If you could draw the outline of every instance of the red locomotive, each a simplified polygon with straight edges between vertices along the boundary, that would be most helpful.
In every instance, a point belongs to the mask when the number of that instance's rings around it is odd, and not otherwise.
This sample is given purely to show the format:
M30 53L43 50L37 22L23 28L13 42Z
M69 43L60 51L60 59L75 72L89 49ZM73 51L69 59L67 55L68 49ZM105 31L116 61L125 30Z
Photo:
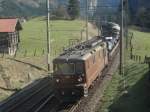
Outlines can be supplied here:
M96 36L98 37L93 37L92 39L75 46L64 51L65 52L53 60L54 71L53 76L54 81L56 89L56 94L59 96L63 96L63 98L66 96L72 96L69 98L76 98L82 96L88 96L88 90L89 88L92 84L94 80L102 74L102 72L112 59L112 58L116 53L118 49L119 43L118 32L120 32L119 25L118 28L114 27L111 28L116 30L116 36L114 37L102 37Z

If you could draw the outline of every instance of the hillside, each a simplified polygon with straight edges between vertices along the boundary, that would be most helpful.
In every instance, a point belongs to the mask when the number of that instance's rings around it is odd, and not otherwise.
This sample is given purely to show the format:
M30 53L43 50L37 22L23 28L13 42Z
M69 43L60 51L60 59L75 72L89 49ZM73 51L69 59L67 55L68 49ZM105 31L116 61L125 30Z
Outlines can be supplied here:
M0 0L0 15L3 16L29 16L40 15L44 14L45 6L44 7L44 2L42 2L39 0L34 1L36 0Z
M45 14L46 10L46 0L0 0L0 15L3 16L34 16L41 15ZM95 11L100 9L101 8L96 6L102 6L107 4L112 5L118 4L118 0L112 2L111 0L89 0L89 7L96 7L96 10ZM68 2L68 0L50 0L50 4L51 8L55 8L56 7L60 4L62 5L66 5ZM83 9L83 7L87 7L85 6L86 4L86 0L80 0L80 6L82 10L81 14L82 16L83 12L85 13L85 11ZM92 11L88 12L91 13L91 12ZM94 12L93 10L92 14Z
M130 10L133 15L136 15L137 11L138 13L139 8L143 7L148 8L150 7L150 1L148 0L129 0L129 4Z
M32 16L41 15L45 14L46 10L46 0L0 0L0 15L3 16ZM108 7L107 9L104 7L98 7L101 6L112 6L110 10L110 11L114 11L118 9L118 7L116 7L120 4L120 0L89 0L89 6L96 7L96 13L100 14L101 13L103 14L104 9L106 13L106 10L108 10ZM129 3L130 9L133 15L135 14L136 16L136 11L137 13L139 7L149 7L149 3L147 2L150 2L149 0L129 0ZM68 2L68 0L50 0L50 3L51 7L57 7L59 3L60 4L66 5ZM80 0L80 6L85 8L86 0Z

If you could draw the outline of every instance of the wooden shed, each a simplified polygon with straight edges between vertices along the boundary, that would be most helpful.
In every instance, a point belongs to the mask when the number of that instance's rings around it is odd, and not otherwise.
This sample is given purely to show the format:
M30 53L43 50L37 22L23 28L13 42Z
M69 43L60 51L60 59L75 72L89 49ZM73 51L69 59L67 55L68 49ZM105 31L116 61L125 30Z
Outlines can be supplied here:
M10 55L14 55L16 52L18 47L19 41L20 43L20 38L19 31L23 29L22 28L20 21L19 23L19 19L0 19L0 53L6 53Z

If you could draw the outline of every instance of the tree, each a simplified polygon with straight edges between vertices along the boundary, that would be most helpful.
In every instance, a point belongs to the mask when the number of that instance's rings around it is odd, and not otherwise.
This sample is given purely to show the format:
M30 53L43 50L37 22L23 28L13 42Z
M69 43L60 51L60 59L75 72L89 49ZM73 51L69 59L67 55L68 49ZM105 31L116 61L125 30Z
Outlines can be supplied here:
M68 12L67 14L67 9L65 9L63 5L58 5L58 7L52 12L52 16L51 19L68 19L69 17Z
M69 0L68 7L67 12L68 10L69 17L70 15L71 20L73 20L79 17L80 11L79 1L77 0Z
M150 28L150 20L149 22L150 18L150 14L149 9L147 9L143 7L141 8L140 8L137 14L138 20L139 20L139 24L143 27L145 27Z
M146 16L146 8L143 7L139 9L137 15L139 22L139 24L143 26L144 28L145 24L145 21L144 23Z

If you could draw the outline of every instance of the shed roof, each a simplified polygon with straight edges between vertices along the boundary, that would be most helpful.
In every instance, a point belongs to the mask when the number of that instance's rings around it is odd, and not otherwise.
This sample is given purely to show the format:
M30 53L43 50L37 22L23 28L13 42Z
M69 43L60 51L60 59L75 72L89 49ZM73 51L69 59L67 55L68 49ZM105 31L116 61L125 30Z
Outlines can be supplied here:
M22 27L18 19L0 19L0 33L4 32L2 33L11 32L15 32L17 30L21 30L22 28Z

